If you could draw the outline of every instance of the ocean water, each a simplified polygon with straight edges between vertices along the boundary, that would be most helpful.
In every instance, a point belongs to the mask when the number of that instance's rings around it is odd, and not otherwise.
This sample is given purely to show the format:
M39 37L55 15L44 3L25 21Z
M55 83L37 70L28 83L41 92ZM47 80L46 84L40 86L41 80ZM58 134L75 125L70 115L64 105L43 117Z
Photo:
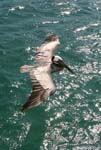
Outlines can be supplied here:
M96 150L101 150L101 1L99 0L0 0L0 150ZM58 74L54 74L54 80L56 81L57 89L56 93L39 106L24 113L21 112L21 107L26 101L31 90L31 83L28 74L20 74L19 67L25 64L34 64L34 56L35 50L45 38L48 34L58 34L61 43L56 53L61 56L70 67L74 70L77 75L77 77L72 76L69 72L65 70Z

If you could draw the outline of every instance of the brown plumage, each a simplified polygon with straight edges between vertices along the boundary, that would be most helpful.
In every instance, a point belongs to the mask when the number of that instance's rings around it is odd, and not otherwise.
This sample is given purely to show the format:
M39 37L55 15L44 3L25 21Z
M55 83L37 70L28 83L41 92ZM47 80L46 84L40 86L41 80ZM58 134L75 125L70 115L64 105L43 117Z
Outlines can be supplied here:
M60 71L64 69L65 68L69 70L70 72L74 74L74 72L64 63L62 58L58 56L54 56L55 51L58 45L59 45L59 41L58 36L54 35L50 36L49 35L37 50L36 49L35 61L36 59L36 64L32 66L26 65L25 65L20 68L20 72L22 73L29 72L30 77L32 81L32 92L27 101L22 107L22 111L25 111L33 107L37 106L41 103L51 95L54 94L56 88L54 83L52 79L52 73Z
M54 53L54 52L57 47L59 43L59 40L57 36L53 35L48 37L47 37L41 45L36 51L35 60L36 58L36 66L31 66L25 65L20 68L20 72L22 73L29 72L31 80L32 80L32 92L28 99L28 101L23 105L21 110L23 111L27 111L26 110L36 106L40 104L42 102L49 96L53 93L55 92L55 86L52 79L51 74L51 67L50 69L51 63L51 59Z

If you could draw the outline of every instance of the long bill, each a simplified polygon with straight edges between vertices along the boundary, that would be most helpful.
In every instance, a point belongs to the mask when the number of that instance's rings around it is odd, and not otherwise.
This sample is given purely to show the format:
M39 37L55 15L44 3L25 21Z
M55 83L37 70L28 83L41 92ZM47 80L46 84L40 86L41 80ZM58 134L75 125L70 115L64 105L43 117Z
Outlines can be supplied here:
M63 66L71 72L71 73L75 75L74 71L69 67L65 64L65 66Z
M75 75L74 71L68 66L67 67L67 63L66 65L63 61L61 61L61 65L64 69L65 68L73 74Z

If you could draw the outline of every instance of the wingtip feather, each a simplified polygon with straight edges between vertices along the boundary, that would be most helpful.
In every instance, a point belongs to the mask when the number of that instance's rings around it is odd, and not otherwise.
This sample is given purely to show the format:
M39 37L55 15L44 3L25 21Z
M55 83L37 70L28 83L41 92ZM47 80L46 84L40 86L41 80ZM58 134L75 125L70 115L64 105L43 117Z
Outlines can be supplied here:
M27 111L30 107L30 103L26 102L22 107L21 112L23 112Z
M41 101L39 101L29 102L31 101L27 102L22 106L21 112L24 112L31 108L35 107L39 105L40 105Z

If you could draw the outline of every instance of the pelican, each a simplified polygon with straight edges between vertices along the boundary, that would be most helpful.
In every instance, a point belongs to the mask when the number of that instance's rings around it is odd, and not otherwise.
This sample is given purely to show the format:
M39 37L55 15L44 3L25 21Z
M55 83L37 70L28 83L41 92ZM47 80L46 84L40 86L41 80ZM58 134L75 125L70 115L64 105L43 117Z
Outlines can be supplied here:
M57 48L59 44L60 44L59 39L57 35L51 35L49 36L48 36L36 51L35 57L36 63L35 65L25 65L20 68L20 72L23 73L29 72L30 78L32 82L32 92L27 101L22 107L22 112L23 112L33 107L37 106L50 96L53 95L56 90L56 87L54 82L52 78L52 73L61 71L62 70L65 68L69 70L73 75L75 73L65 64L63 60L60 56L54 55Z

